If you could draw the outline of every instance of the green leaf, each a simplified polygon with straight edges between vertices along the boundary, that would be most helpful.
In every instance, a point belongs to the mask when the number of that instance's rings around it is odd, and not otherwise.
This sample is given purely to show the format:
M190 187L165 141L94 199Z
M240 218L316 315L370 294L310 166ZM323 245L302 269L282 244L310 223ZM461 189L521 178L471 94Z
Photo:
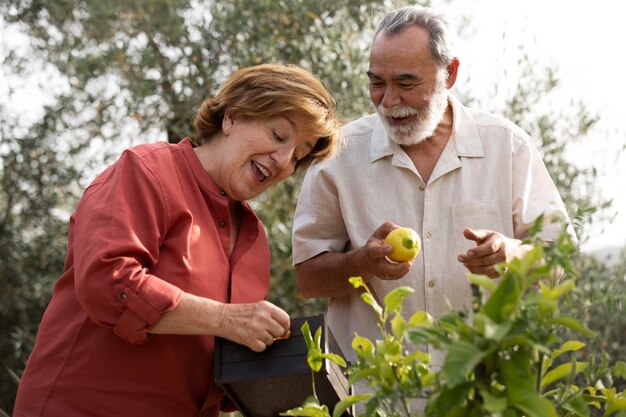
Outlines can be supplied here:
M567 327L584 335L584 336L591 337L595 336L594 332L588 329L578 320L572 317L566 316L559 316L554 318L549 321L550 323L555 324L561 325Z
M510 407L509 407L502 413L502 417L519 417L519 413L514 409Z
M431 315L424 311L418 311L413 313L411 317L409 318L408 325L414 327L428 327L432 325L433 319Z
M314 337L312 337L308 321L305 321L301 328L302 333L308 350L307 357L307 361L311 369L315 372L319 372L323 364L323 360L321 346L321 336L322 328L320 327L317 329Z
M497 397L482 389L479 390L479 391L483 401L485 409L491 413L500 413L506 409L508 404L508 399L505 397Z
M486 352L480 350L474 345L464 341L460 341L450 345L447 352L444 362L443 369L446 382L450 387L454 387L464 381L466 377L485 356Z
M457 409L462 406L466 399L470 389L471 385L467 383L456 385L454 388L447 385L444 385L439 392L435 392L429 401L427 407L427 415L448 416L452 415L453 410Z
M468 273L467 277L470 282L474 284L484 288L491 293L495 292L498 286L498 284L491 278L485 275L483 275Z
M553 359L559 356L564 353L572 351L577 351L581 349L585 346L585 343L578 341L567 341L560 347L562 348L557 349L552 352L551 357Z
M497 323L489 318L486 314L478 313L474 317L474 324L478 331L487 339L496 341L500 341L504 339L509 333L514 323L510 321L505 321L501 323Z
M383 317L383 311L379 304L377 303L372 294L368 292L361 293L361 297L365 303L366 303L372 307L379 317Z
M320 350L321 350L321 340L322 330L321 326L319 327L318 327L315 333L313 343L314 343L314 347Z
M484 313L492 320L499 323L510 316L516 309L520 300L520 294L519 285L512 275L507 275L502 280L495 292L491 295L480 311Z
M548 372L544 377L541 382L541 387L542 389L546 387L554 382L567 377L584 371L587 367L587 362L579 362L573 363L569 362L560 365Z
M626 379L626 362L622 361L616 361L613 367L613 373L614 375L623 379Z
M402 356L402 345L397 341L390 337L382 340L376 340L376 348L379 356L382 356L386 361L391 362L395 362L399 360Z
M411 344L418 346L428 343L432 341L433 337L426 329L420 328L411 328L406 331L406 337Z
M284 416L291 416L298 417L296 416L307 417L331 417L327 405L320 405L319 401L313 396L308 396L305 400L302 406L291 409L284 412L279 413L279 415Z
M337 354L331 353L325 353L321 354L321 357L329 360L343 367L347 366L346 362L343 357Z
M602 417L607 417L614 413L618 411L626 410L626 398L620 397L616 397L612 399L607 401L607 404L605 412Z
M582 392L578 392L568 399L562 406L562 408L570 412L572 416L579 417L589 417L589 410L586 402L582 394Z
M547 291L546 296L553 299L558 299L563 295L569 292L575 288L575 281L570 279L562 282L556 287Z
M401 306L403 302L406 297L414 292L414 289L406 286L401 286L394 289L388 293L384 298L384 303L387 315L397 312L401 310Z
M303 325L301 327L301 331L307 347L307 350L311 350L314 346L312 337L308 321L305 321Z
M379 381L386 385L388 389L394 389L396 380L395 370L389 362L385 361L381 361L379 365L378 370L377 376Z
M339 417L350 407L359 402L364 401L368 399L373 395L368 393L363 394L351 395L338 402L335 406L332 417Z
M531 360L529 354L520 348L517 352L512 352L509 359L504 359L500 360L500 371L503 383L506 388L507 394L512 404L523 403L527 398L531 398L536 395L536 387L535 389L536 377L530 370L530 366Z
M391 321L391 326L393 335L398 339L402 339L404 331L405 330L407 326L405 321L400 314L396 314L392 320Z
M307 361L311 369L315 372L319 372L323 364L323 359L321 350L317 349L310 349L307 355Z
M540 261L544 254L541 245L535 245L520 258L514 259L512 263L519 267L518 271L521 276L525 276L529 275L529 271Z
M513 406L519 410L523 412L525 417L559 417L553 405L547 399L540 397L536 395L533 395L526 398L520 403L514 403Z
M348 380L348 384L352 385L361 380L366 378L378 376L379 372L378 367L372 367L370 368L363 369L350 373Z
M613 400L617 395L617 390L614 388L603 388L599 390L602 391L600 392L608 398L606 399Z
M360 357L366 358L372 362L376 360L374 356L375 351L374 344L368 339L359 335L355 335L352 342L352 348L357 354Z
M407 355L406 357L407 361L422 363L426 363L426 364L430 362L430 356L428 353L417 350L415 350Z

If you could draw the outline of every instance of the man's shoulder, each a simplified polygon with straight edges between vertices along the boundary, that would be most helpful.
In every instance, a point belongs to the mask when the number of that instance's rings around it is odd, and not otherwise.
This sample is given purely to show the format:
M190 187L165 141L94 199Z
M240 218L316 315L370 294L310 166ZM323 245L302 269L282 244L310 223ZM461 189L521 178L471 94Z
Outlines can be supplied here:
M366 116L361 117L348 123L342 127L342 133L345 138L348 138L356 136L371 136L372 133L376 124L379 119L377 114L371 114Z
M510 120L503 116L483 109L471 108L465 107L466 111L471 115L477 129L490 131L491 130L497 130L511 134L517 137L525 139L529 137L527 133L520 127Z
M311 171L329 171L341 170L348 166L361 163L364 159L368 158L370 146L378 117L375 113L371 115L363 116L344 125L341 129L342 142L339 151L333 158L313 163L311 167Z

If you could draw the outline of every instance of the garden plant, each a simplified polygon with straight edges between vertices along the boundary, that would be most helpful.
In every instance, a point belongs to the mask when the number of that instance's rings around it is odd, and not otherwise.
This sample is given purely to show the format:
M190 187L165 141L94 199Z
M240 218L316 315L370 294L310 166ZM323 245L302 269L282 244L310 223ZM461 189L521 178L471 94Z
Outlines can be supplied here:
M585 352L586 342L596 336L576 318L565 314L562 308L576 289L575 274L569 261L576 248L564 231L556 242L544 243L534 238L528 241L533 247L522 257L498 266L500 278L496 280L468 273L468 285L472 286L474 297L473 311L454 311L435 319L420 310L406 319L401 315L403 300L415 290L409 287L398 287L387 294L380 306L361 277L353 277L349 280L378 316L381 338L373 341L356 334L351 345L359 359L345 369L351 385L359 383L368 387L367 391L346 398L335 406L332 415L337 417L354 404L360 403L361 414L368 416L509 417L626 416L626 391L618 392L614 381L626 379L626 363L618 360L610 366L602 358L602 352ZM319 417L331 415L327 407L318 403L315 393L300 407L286 411L281 415ZM324 357L319 347L319 331L314 339L306 325L311 368L313 375ZM444 353L442 366L432 366L429 355L423 351L426 345ZM541 227L542 219L537 219L535 230ZM572 334L580 336L573 339L563 337Z

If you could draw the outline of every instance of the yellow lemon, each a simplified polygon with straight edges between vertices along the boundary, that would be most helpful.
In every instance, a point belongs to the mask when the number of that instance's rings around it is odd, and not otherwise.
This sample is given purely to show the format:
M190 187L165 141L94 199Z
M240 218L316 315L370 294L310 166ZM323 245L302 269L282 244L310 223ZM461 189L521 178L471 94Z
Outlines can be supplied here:
M407 227L402 227L392 230L385 239L385 244L389 245L394 249L388 256L388 258L396 262L404 262L413 260L419 254L421 247L420 235L412 229Z

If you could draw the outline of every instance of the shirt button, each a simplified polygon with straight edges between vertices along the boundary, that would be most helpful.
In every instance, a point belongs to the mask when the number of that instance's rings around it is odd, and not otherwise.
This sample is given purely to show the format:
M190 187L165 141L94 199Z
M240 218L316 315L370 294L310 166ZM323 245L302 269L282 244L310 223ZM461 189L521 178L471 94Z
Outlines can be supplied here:
M119 295L120 299L125 300L128 296L128 294L124 291L122 291Z
M426 190L425 189L425 187L423 186L419 186L419 190L422 191Z
M220 228L224 228L226 226L226 222L223 220L221 220L218 225Z
M427 233L426 231L426 236L427 238L431 238L432 236L432 234L429 230Z
M433 288L435 286L435 282L431 280L431 281L428 282L428 287Z

